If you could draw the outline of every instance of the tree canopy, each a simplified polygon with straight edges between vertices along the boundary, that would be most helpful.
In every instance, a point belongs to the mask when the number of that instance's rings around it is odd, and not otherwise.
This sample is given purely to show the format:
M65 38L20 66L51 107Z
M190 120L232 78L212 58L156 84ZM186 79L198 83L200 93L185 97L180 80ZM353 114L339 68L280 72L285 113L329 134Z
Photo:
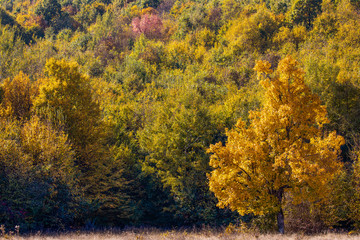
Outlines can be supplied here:
M268 0L264 2L227 0L0 0L0 222L9 230L20 224L21 231L84 229L132 226L152 226L165 228L239 225L261 231L273 231L277 228L276 217L283 210L287 231L320 232L331 229L352 230L360 227L359 208L360 97L360 5L358 0Z
M261 215L274 212L278 214L277 219L280 233L284 233L283 201L286 196L291 197L295 202L320 200L325 198L329 192L329 183L341 172L342 165L339 158L340 148L344 143L344 139L335 132L324 133L323 127L328 121L325 106L321 105L319 97L311 92L304 82L304 74L294 59L289 56L281 60L273 75L268 62L258 61L255 68L260 76L275 75L269 79L262 80L262 84L265 89L264 98L264 107L259 111L250 112L250 123L248 127L241 119L237 123L235 128L227 132L227 140L224 147L221 142L211 146L209 152L213 153L210 164L214 168L210 176L210 190L214 192L219 201L219 206L223 207L228 206L242 215L251 213Z

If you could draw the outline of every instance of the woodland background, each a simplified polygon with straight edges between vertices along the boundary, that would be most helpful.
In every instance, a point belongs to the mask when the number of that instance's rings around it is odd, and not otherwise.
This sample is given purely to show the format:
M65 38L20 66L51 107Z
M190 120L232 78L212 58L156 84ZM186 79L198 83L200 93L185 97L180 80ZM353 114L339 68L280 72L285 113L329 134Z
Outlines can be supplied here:
M330 229L350 230L360 228L360 177L358 157L360 152L360 1L356 0L158 0L0 0L0 22L0 223L11 229L18 225L22 231L71 229L132 226L177 227L225 226L243 221L262 231L276 230L275 216L240 216L234 212L216 207L217 200L209 190L207 174L211 171L207 150L211 144L226 140L225 130L233 128L239 118L248 121L248 112L262 106L263 91L254 70L255 60L268 60L274 69L282 58L289 55L298 60L305 73L305 82L327 107L330 123L324 127L328 130L336 130L347 142L342 147L342 159L345 167L333 183L332 193L320 206L306 201L298 205L286 204L286 229L293 231L314 232Z

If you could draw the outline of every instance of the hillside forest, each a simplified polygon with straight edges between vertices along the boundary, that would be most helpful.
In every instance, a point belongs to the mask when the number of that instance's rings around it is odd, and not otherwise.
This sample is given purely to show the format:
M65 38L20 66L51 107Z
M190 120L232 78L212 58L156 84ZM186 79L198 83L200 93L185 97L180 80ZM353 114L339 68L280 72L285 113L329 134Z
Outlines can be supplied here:
M266 232L280 230L282 220L287 231L312 233L327 230L357 230L360 225L360 0L0 0L0 223L10 230L19 225L21 231L89 229L132 226L165 228L242 226Z

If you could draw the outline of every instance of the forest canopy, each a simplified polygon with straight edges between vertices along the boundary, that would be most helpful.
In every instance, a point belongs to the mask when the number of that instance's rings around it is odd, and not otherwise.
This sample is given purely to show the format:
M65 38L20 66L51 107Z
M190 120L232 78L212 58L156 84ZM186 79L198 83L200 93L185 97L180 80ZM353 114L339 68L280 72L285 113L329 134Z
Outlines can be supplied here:
M355 0L246 0L131 0L0 0L0 223L12 229L17 225L24 231L136 226L151 226L163 228L240 225L265 231L277 230L277 214L280 207L284 215L286 231L318 232L331 229L351 230L360 228L360 167L358 159L360 152L360 10L360 3ZM241 155L235 168L252 168L255 177L264 172L268 183L263 178L250 184L245 177L241 187L234 183L239 180L234 171L222 176L216 172L221 163L226 170L227 161L220 163L215 159L226 151L226 156ZM274 91L284 91L286 84L301 92L301 97L284 99ZM246 196L231 190L225 191L220 179L226 179L238 190L252 187ZM292 113L295 134L287 136L285 124ZM279 189L283 189L280 203L272 204ZM268 186L266 193L260 186ZM270 158L277 164L269 165Z

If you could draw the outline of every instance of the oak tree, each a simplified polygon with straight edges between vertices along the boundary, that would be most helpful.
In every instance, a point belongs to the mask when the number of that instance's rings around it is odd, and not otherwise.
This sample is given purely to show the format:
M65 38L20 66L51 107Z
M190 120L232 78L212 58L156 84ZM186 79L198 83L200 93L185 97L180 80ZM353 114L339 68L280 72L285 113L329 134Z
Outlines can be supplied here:
M329 182L342 170L342 164L339 160L340 146L344 144L344 139L335 132L326 132L323 125L328 122L326 108L322 105L318 96L312 93L304 83L304 73L299 67L297 61L290 57L286 57L279 64L276 72L272 73L269 62L258 61L255 67L258 73L264 79L260 82L265 89L265 101L262 110L250 112L250 123L248 127L242 120L238 121L234 129L227 131L227 140L225 146L220 142L210 147L209 152L213 153L210 164L214 169L209 176L210 180L210 190L214 192L219 201L218 206L223 207L228 206L242 214L249 214L262 215L270 213L277 215L279 232L284 233L284 220L283 207L285 196L289 195L295 204L304 201L318 201L326 198L329 191Z

